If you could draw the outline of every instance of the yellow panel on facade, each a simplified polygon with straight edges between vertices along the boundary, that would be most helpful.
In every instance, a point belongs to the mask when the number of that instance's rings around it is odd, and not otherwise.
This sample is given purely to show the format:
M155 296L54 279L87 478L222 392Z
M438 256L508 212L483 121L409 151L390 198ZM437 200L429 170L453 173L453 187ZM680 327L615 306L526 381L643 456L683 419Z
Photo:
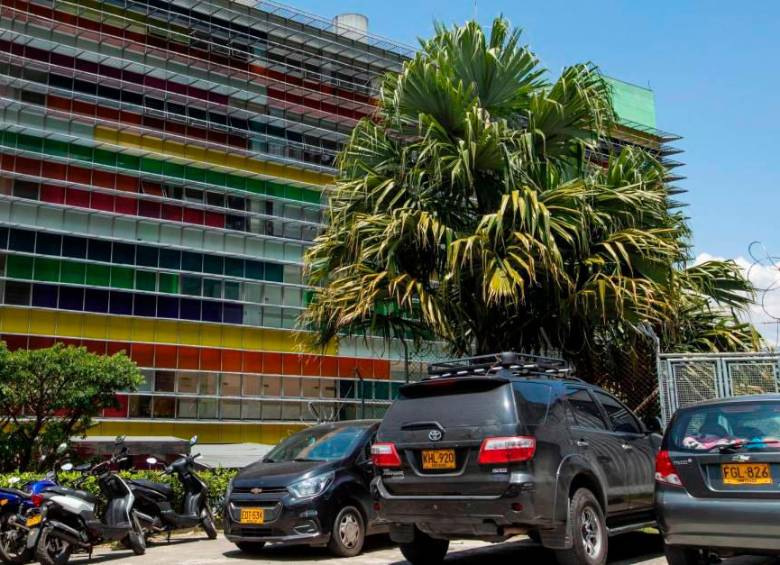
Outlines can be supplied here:
M94 317L87 323L82 325L83 337L102 340L108 339L109 331L108 333L109 317L98 316L100 317Z
M155 330L157 325L166 322L162 320L155 320L136 318L131 318L132 330L132 341L151 342L155 342Z
M81 315L65 312L57 312L56 317L56 326L55 335L65 337L79 337L82 335L83 327Z
M305 428L305 424L290 423L286 424L239 424L215 422L206 422L202 423L192 422L151 421L147 422L131 421L99 421L88 432L87 436L115 436L119 435L136 436L170 436L187 439L197 434L200 443L204 444L221 443L260 443L273 445L292 434Z
M108 338L114 341L128 341L132 339L132 324L131 319L119 316L109 316L108 331Z
M29 311L11 308L3 308L0 312L0 329L6 333L28 333L28 329L30 326Z
M232 326L222 326L222 343L224 348L239 349L243 347L243 328Z
M27 312L25 317L29 322L29 330L31 334L40 335L54 335L56 331L56 319L53 312L42 310L32 310Z
M154 341L164 343L179 343L179 323L166 320L164 322L155 324L155 336ZM163 322L163 320L158 320L158 322Z

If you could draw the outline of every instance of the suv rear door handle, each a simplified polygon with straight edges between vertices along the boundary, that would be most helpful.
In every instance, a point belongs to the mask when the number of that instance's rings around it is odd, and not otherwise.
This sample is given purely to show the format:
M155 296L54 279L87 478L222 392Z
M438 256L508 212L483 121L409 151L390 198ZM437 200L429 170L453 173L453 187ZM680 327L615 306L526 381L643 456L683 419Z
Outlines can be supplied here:
M583 439L581 439L576 441L576 445L579 447L585 448L589 447L589 443L585 440Z
M629 451L633 450L633 446L627 443L622 443L621 446L625 451Z

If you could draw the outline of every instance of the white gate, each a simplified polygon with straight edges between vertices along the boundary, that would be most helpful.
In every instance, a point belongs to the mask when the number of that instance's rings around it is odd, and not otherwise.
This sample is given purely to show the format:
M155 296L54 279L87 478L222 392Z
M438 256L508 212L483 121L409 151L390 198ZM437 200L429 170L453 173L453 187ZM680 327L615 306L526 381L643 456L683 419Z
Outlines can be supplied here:
M658 373L661 408L663 421L667 422L678 408L703 400L750 394L775 393L780 392L780 353L719 353L689 354L673 353L658 355Z

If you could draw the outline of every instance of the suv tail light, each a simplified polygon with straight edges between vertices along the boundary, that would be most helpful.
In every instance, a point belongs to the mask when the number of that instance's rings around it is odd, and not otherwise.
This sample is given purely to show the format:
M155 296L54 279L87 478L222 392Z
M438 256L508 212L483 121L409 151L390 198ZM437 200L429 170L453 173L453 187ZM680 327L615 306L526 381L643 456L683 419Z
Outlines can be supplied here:
M683 484L671 459L668 451L663 450L658 453L656 457L655 476L655 480L660 483L673 486L682 487Z
M534 437L520 436L513 436L509 437L491 437L484 440L481 446L478 460L480 464L502 464L506 463L527 461L533 458L536 448L536 441Z
M372 461L375 466L381 468L396 468L402 466L401 460L394 443L388 442L386 443L376 443L371 446L371 451Z

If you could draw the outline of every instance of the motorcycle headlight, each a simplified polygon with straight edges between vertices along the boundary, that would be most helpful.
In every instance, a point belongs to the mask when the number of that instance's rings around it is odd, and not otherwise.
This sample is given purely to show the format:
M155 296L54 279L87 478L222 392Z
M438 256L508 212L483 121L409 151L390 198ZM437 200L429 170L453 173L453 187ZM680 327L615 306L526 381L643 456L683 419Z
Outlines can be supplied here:
M326 488L332 483L336 473L332 471L302 480L292 484L287 487L289 491L294 497L299 499L315 497L323 493Z

